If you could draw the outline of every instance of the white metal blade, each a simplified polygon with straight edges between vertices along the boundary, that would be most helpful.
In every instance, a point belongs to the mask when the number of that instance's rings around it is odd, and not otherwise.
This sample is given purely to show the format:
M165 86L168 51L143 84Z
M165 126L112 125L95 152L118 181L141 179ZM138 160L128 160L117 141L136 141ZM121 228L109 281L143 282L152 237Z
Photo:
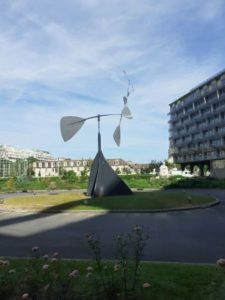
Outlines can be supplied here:
M62 137L65 142L72 138L79 130L83 125L85 121L85 119L78 117L70 116L66 116L61 119L60 124L61 133Z
M132 115L130 110L127 105L125 105L121 113L122 113L123 116L129 119L132 119Z
M118 125L115 130L113 136L114 139L116 144L118 145L116 146L120 146L120 125Z

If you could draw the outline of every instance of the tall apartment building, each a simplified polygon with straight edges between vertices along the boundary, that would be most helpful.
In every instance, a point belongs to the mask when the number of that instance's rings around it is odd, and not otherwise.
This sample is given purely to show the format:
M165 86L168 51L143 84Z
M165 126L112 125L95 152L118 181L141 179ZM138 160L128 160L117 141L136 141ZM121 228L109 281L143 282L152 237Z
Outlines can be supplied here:
M189 164L191 171L196 164L200 168L200 175L204 175L204 165L208 166L212 175L218 177L225 177L225 70L223 70L191 90L191 91L170 104L170 111L169 130L170 134L169 139L169 158L171 159L176 163L181 164L182 168L183 168Z

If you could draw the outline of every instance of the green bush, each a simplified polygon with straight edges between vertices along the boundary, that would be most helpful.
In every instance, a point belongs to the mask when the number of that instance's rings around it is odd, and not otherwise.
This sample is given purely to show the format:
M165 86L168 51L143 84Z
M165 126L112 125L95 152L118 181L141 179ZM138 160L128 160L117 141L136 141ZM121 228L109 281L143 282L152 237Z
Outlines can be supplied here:
M167 189L172 188L225 188L225 179L221 179L209 177L203 177L205 178L197 177L187 178L180 176L173 176L166 178L158 178L153 175L119 175L122 179L130 188L145 189L149 188L152 189L159 189L163 188ZM62 177L33 178L30 177L20 178L0 179L0 189L2 192L9 191L20 190L24 191L33 190L42 190L51 189L51 185L55 189L87 189L89 177L85 173L81 176L77 176L73 171L65 172Z
M200 178L202 177L195 177L191 178L183 178L177 181L171 183L165 186L165 188L225 188L225 179L223 179L208 177Z
M65 264L59 258L58 253L54 253L52 257L42 254L38 246L32 248L32 259L24 260L24 264L17 267L12 267L10 261L6 260L0 260L0 300L33 299L39 300L58 299L64 300L101 299L106 300L117 299L126 300L143 299L141 295L143 291L141 279L141 260L148 236L145 234L140 226L135 226L130 234L126 235L119 235L115 237L115 241L118 261L114 264L110 264L103 261L101 253L101 244L99 239L96 239L94 235L87 235L87 242L93 255L93 261L85 267L85 264L77 262L71 263L65 268Z

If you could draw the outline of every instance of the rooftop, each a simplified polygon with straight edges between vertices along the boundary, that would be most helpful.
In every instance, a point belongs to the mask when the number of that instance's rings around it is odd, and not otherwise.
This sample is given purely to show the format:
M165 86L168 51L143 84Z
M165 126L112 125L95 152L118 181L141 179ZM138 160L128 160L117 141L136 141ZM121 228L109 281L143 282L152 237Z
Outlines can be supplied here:
M221 75L225 74L225 69L223 69L223 70L210 77L193 88L187 93L177 99L169 104L170 105L171 105L181 100L191 94L195 91L199 89L201 87L205 85L206 85L213 80L218 79Z

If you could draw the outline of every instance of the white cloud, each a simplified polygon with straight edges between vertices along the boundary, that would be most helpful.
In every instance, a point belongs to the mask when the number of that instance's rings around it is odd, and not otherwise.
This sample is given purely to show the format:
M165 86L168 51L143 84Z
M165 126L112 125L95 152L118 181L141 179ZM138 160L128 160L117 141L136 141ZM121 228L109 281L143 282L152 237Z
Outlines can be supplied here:
M122 97L126 90L127 85L121 70L127 70L135 87L135 93L131 95L129 105L134 114L134 120L128 121L124 120L122 144L119 150L113 143L112 134L118 119L105 120L103 131L104 140L103 145L108 156L119 156L138 161L147 161L158 157L163 158L167 157L168 138L167 113L169 109L168 104L191 89L191 88L223 68L224 61L223 36L218 33L217 48L205 41L206 36L215 37L209 31L208 23L224 28L219 18L225 13L221 1L208 1L198 0L194 2L173 0L169 1L101 1L95 0L81 1L54 1L54 7L49 0L31 2L27 0L18 1L9 1L0 24L0 86L1 104L0 111L2 118L0 122L2 130L1 139L3 143L45 148L57 155L65 155L75 157L93 156L96 146L96 129L94 123L88 123L77 136L76 139L66 144L62 142L58 127L60 118L64 115L88 116L94 114L120 111L122 104ZM207 30L207 36L203 35L193 28L193 24ZM90 143L87 148L87 136Z

